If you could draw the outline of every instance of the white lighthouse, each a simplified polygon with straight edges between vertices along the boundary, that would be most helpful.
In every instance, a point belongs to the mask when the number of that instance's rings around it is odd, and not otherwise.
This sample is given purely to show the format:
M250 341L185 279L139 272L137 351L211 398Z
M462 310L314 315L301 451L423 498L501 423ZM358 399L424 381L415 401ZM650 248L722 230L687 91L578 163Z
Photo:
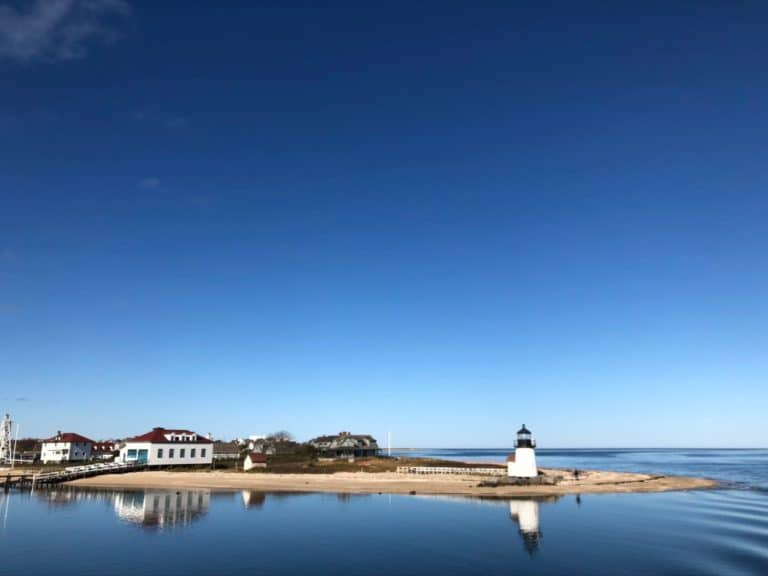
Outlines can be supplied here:
M535 442L529 429L523 424L522 428L517 433L517 437L515 447L515 453L509 455L507 459L508 473L509 477L529 478L538 476L535 453Z

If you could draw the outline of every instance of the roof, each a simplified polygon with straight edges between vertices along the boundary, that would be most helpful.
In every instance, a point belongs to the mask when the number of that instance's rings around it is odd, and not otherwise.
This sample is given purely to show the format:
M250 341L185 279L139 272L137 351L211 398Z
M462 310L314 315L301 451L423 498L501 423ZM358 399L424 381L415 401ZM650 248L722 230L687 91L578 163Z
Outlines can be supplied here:
M88 438L76 433L67 432L65 433L60 432L54 436L50 438L43 440L43 442L51 443L55 442L74 443L93 443L93 441Z
M509 454L507 457L507 462L515 462L516 460L516 455L514 454Z
M170 441L165 437L167 434L188 435L194 435L196 440L183 442L186 443L211 444L214 442L192 431L183 429L166 429L161 427L157 427L147 433L134 437L126 439L126 442L142 442L166 444L170 444L175 443Z
M267 461L267 457L265 454L259 453L250 453L248 457L249 457L252 463L266 463Z
M331 442L336 440L340 440L348 438L355 440L367 440L371 442L376 442L375 438L370 435L365 434L359 435L346 433L342 433L337 435L326 435L317 437L310 441L311 443L318 442Z
M239 456L240 448L238 444L234 442L214 442L213 448L214 454L229 453L237 453Z
M526 427L524 423L521 428L522 429L518 430L517 434L531 434L530 429L529 431Z

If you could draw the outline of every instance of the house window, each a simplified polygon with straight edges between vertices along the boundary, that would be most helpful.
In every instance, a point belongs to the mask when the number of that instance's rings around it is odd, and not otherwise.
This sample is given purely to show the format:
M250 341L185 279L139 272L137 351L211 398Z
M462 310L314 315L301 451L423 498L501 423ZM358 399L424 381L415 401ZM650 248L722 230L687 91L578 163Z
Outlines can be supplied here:
M171 459L174 458L175 453L175 449L174 448L170 448L169 451L169 456L167 456Z
M201 448L201 457L205 458L206 456L206 450L205 448Z
M158 459L162 459L163 457L163 449L161 448L157 450L157 457Z
M192 448L190 452L191 459L196 457L196 449L194 448Z
M137 455L137 450L135 449L128 449L127 453L127 457L130 459L135 459Z
M185 458L185 450L186 449L182 448L180 450L180 458Z

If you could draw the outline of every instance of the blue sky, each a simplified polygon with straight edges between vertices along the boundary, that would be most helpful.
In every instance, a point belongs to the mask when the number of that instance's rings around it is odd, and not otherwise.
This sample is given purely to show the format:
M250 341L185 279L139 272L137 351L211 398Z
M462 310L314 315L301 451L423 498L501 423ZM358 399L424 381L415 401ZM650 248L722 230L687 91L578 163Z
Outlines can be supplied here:
M21 435L50 435L60 428L99 438L138 434L153 426L181 426L226 437L288 429L300 439L341 430L387 436L398 446L507 446L522 421L531 426L541 446L766 446L768 245L766 19L764 3L317 2L150 2L39 0L0 3L0 402L21 423Z

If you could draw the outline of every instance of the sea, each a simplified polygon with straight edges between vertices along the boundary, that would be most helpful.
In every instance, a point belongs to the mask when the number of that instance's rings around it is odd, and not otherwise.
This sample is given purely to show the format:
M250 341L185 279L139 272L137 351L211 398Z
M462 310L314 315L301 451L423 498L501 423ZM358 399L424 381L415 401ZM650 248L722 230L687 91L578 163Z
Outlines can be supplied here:
M709 477L720 481L717 489L648 494L587 494L545 498L495 499L376 494L372 495L191 490L96 490L61 486L46 490L0 493L0 575L223 575L227 574L350 575L554 574L583 575L645 574L650 575L768 575L768 450L540 450L536 450L541 467L634 471ZM485 449L402 450L403 454L482 462L501 462L509 450Z

